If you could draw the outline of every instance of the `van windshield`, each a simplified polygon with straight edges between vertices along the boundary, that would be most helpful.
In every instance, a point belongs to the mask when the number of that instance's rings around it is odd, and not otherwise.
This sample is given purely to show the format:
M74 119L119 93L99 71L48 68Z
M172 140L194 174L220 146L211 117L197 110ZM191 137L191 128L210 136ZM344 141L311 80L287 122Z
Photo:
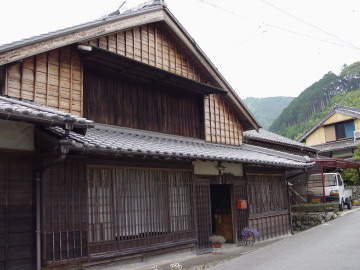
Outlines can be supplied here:
M337 184L336 175L324 175L324 184L326 187L331 186L336 186Z

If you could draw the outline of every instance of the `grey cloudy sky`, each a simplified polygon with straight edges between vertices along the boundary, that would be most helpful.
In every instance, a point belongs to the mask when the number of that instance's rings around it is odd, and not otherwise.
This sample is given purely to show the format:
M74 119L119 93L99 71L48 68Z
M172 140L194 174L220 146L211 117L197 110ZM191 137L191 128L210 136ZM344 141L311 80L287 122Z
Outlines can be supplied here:
M343 64L351 64L360 60L360 36L357 31L360 24L360 1L355 0L240 0L164 0L170 10L236 91L241 98L251 97L297 96L310 85L320 79L327 72L339 73ZM37 35L94 20L117 9L124 1L114 0L91 1L87 0L64 0L60 1L40 0L14 0L3 3L0 19L1 30L0 45ZM138 0L127 0L125 5L129 8L133 7L144 1Z

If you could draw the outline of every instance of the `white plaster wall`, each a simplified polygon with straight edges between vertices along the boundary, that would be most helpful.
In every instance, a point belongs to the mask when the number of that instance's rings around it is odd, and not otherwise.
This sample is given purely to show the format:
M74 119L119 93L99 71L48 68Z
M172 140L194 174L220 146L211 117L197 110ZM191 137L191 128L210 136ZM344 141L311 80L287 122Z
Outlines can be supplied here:
M215 161L202 161L196 160L198 161L193 161L194 171L195 174L210 175L219 175L219 167L219 163ZM224 170L221 170L221 174L231 174L235 176L243 176L243 169L242 164L230 163L222 162L220 165L224 167Z
M205 161L201 161L197 160L192 162L194 167L194 174L211 175L219 175L218 163L217 162Z
M32 124L17 122L12 121L0 120L0 149L19 150L30 151L34 151L34 125Z

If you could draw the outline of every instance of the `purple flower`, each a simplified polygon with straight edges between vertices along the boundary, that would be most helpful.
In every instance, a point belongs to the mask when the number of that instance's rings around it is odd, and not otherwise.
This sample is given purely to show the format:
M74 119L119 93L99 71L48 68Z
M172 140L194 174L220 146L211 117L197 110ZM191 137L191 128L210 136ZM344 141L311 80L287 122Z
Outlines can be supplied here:
M241 234L243 239L244 239L252 235L255 236L255 237L260 235L257 229L255 228L249 227L247 227L243 229Z

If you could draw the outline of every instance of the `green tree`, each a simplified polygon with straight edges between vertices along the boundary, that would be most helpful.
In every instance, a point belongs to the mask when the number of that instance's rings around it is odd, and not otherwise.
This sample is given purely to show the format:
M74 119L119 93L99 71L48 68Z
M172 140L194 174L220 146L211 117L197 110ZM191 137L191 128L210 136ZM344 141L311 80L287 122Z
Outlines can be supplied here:
M354 151L353 158L354 161L360 161L360 144L358 145L357 145Z
M348 168L349 169L345 169L342 173L342 178L343 178L345 183L352 186L357 185L358 185L359 181L359 177L358 173L356 169Z

